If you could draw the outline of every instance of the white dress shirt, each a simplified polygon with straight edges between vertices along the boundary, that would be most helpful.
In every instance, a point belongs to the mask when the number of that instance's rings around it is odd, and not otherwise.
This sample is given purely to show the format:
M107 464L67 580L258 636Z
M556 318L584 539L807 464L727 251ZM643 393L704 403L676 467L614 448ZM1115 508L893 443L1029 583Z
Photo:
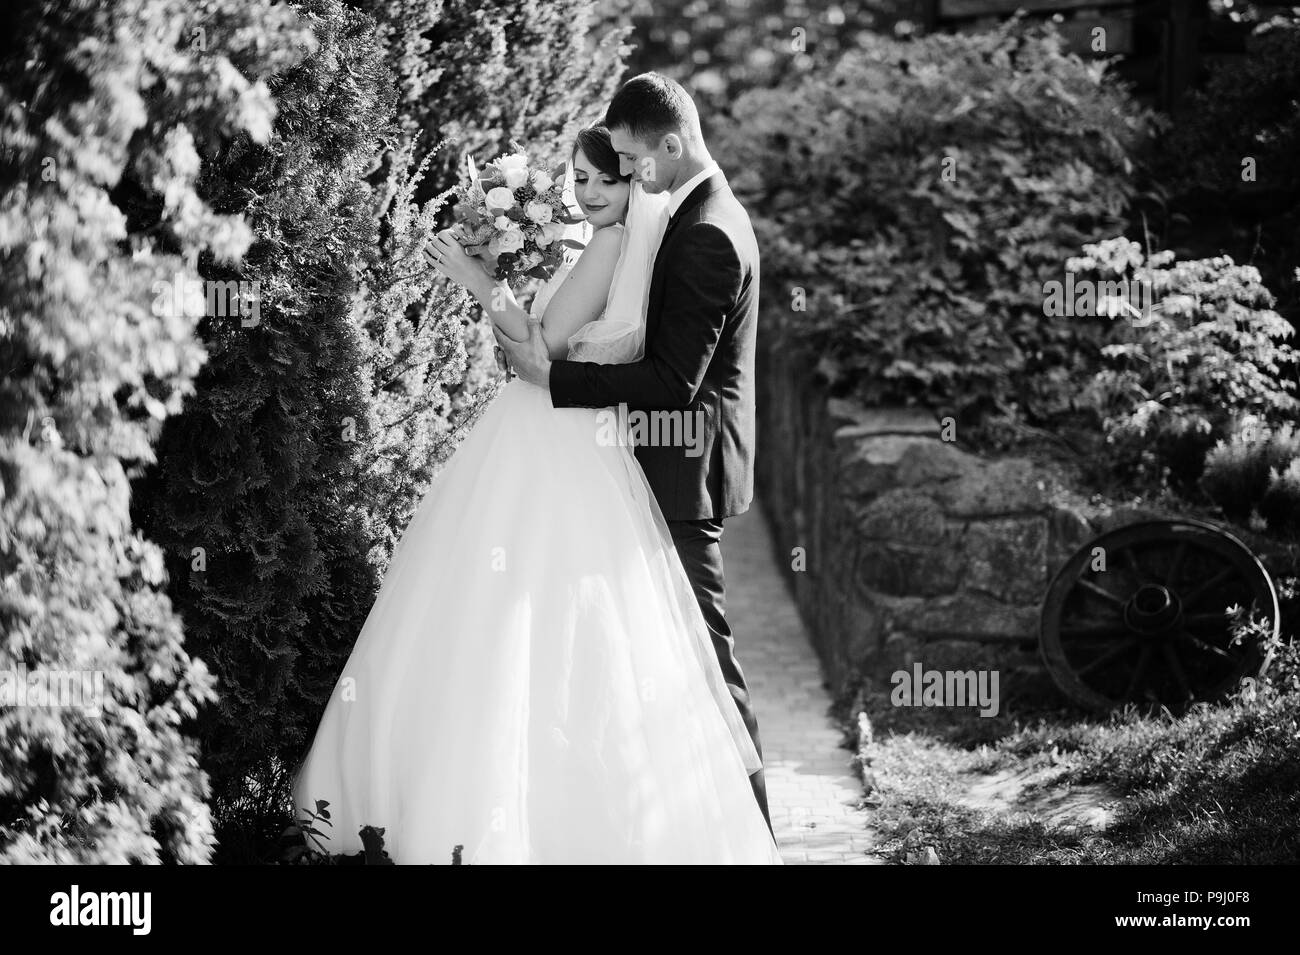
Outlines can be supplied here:
M669 216L675 215L680 207L692 190L707 178L720 171L719 167L713 160L708 165L685 183L671 190L667 208Z

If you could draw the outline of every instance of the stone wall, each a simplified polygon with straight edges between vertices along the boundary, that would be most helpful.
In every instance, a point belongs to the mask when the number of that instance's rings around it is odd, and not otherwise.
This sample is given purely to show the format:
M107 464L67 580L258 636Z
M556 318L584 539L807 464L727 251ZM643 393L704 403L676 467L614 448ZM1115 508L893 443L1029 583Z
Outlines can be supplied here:
M789 578L833 692L838 695L859 675L876 679L911 665L1037 669L1038 610L1053 575L1075 550L1100 532L1135 520L1163 516L1149 511L1094 511L1054 466L1016 457L989 459L969 453L943 438L936 416L918 409L871 409L829 396L806 366L786 350L768 347L759 356L758 494L773 527L777 556Z

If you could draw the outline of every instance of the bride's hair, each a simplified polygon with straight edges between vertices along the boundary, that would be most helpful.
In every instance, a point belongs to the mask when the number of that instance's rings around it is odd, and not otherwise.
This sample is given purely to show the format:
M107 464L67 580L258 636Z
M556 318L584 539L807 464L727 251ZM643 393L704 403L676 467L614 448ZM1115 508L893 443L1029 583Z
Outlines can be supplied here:
M630 182L631 174L623 175L620 171L619 156L612 146L608 129L602 122L582 129L576 135L571 158L575 157L579 149L603 173L623 182Z

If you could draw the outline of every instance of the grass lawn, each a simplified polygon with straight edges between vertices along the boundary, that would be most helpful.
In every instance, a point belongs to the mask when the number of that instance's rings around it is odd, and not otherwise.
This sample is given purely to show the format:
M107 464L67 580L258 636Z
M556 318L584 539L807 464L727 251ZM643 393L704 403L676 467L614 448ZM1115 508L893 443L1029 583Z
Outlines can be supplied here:
M1259 864L1300 862L1300 646L1277 642L1267 679L1218 704L1199 704L1181 716L1128 709L1101 718L1063 707L1050 687L1028 681L1008 695L999 715L984 718L962 708L893 707L888 682L840 702L837 715L858 741L858 756L882 856L893 862L920 862L927 847L933 847L941 864Z

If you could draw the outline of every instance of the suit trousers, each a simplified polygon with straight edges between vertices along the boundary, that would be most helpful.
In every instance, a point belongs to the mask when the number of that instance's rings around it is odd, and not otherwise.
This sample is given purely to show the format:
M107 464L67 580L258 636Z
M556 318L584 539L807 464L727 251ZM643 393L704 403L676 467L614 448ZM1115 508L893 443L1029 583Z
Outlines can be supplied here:
M724 615L725 605L723 564L720 543L724 523L719 519L667 521L673 541L707 625L722 673L760 757L762 753L757 721L752 708L744 676L735 654L734 636ZM762 768L749 777L757 801L770 830L772 829L766 793L764 773Z

